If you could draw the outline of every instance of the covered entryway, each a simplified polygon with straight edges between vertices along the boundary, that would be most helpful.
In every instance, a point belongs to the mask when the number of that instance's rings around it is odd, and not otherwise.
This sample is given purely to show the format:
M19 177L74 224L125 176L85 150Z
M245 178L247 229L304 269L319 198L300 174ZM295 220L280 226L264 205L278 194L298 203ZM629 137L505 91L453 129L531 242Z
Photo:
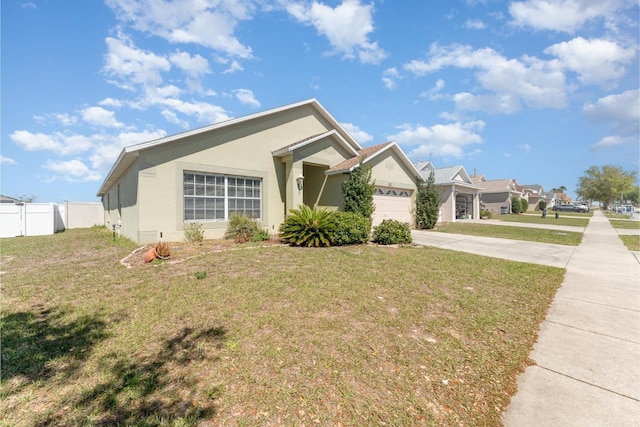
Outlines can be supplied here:
M474 218L473 201L473 194L464 194L458 193L455 198L456 208L456 219L469 219Z
M388 187L376 187L373 198L375 206L375 210L372 217L372 222L374 226L379 224L386 219L392 219L411 224L411 191L403 189Z

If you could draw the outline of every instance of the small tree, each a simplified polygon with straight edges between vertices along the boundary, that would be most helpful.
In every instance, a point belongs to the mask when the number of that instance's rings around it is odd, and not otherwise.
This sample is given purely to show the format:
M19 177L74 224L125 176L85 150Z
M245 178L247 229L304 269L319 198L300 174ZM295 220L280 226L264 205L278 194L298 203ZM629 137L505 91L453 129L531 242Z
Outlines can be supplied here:
M520 199L520 212L523 213L527 211L529 206L529 204L527 200L525 199Z
M344 211L357 213L370 220L376 207L373 202L373 197L375 189L375 183L371 182L371 166L362 163L351 172L349 179L343 183L342 188L344 203Z
M543 211L547 206L547 202L543 200L542 200L538 203L538 207L540 211Z
M432 170L426 184L419 181L416 199L416 226L420 229L431 229L435 227L438 219L441 200L440 194L435 184L434 172Z
M517 197L513 196L511 200L511 212L516 214L520 213L521 206L520 199L521 198Z

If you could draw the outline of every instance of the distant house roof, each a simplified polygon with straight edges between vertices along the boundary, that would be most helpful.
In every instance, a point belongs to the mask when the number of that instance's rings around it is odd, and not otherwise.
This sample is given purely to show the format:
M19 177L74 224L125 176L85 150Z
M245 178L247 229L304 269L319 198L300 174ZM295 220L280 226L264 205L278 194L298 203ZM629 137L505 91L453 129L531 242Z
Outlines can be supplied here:
M522 193L516 189L516 182L512 179L501 179L499 180L488 180L482 181L479 185L483 188L482 193L502 193L506 192L517 193Z
M20 200L12 197L1 195L0 196L0 203L10 203L17 204L24 203Z
M542 186L538 184L530 184L526 185L521 185L521 187L525 190L529 190L530 193L533 194L543 197L544 197L544 191Z
M474 175L470 177L473 183L475 184L479 184L482 182L486 181L486 179L484 175Z
M472 188L481 188L481 186L476 185L466 171L463 166L459 165L439 168L435 168L431 162L428 161L424 162L417 162L415 165L424 179L427 180L433 170L435 183L437 185L461 185Z

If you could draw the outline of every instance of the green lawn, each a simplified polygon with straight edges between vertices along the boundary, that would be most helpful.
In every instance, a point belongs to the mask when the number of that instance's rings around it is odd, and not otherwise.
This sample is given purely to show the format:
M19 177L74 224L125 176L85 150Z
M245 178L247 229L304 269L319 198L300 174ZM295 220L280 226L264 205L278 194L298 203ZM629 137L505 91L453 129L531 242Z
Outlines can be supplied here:
M537 224L547 224L567 226L587 227L589 220L593 213L559 213L559 217L555 219L555 213L550 211L544 219L541 215L521 214L496 215L492 219L508 222L515 222Z
M611 225L615 228L620 229L631 229L640 230L640 221L633 221L626 219L627 220L614 219L610 219L609 221Z
M640 236L636 235L619 235L620 238L628 249L632 251L640 251Z
M490 224L468 223L462 221L453 223L442 223L437 225L434 231L479 236L511 239L545 243L570 245L577 246L581 241L583 233L543 229L526 227L506 226Z
M235 246L233 250L218 251L211 241L199 246L176 243L171 261L153 265L142 263L143 250L135 254L130 269L120 263L136 246L125 241L113 241L107 229L70 230L53 236L2 239L2 367L0 405L4 425L195 425L207 420L210 425L500 425L500 414L516 389L516 376L525 369L539 326L563 278L564 270L424 247L381 247L373 245L319 249L292 248L284 246ZM202 255L186 257L195 250Z

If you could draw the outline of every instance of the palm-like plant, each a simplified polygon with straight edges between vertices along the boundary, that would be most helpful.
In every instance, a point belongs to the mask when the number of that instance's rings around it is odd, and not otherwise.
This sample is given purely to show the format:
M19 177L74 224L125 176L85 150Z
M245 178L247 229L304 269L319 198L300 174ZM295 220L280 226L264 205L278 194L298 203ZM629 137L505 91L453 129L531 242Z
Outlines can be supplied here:
M291 209L284 222L280 227L280 238L291 245L312 247L327 246L331 245L331 236L335 225L333 212L327 210L323 208L311 208L306 205L301 205L296 209Z

